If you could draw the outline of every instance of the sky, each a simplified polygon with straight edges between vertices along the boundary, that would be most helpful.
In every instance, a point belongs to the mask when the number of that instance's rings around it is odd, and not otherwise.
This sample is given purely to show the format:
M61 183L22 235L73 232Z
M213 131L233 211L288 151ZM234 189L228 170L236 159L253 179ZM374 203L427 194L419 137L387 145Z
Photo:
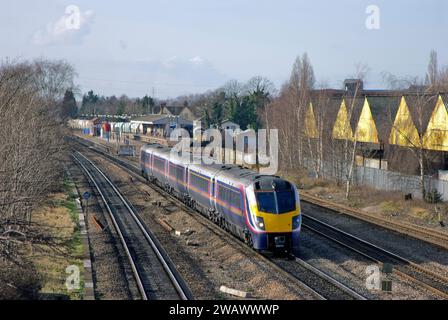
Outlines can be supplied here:
M31 59L41 57L65 60L74 65L78 74L76 81L83 93L91 89L103 95L126 95L136 97L150 94L160 99L215 89L233 78L243 82L258 74L271 79L278 88L289 78L292 65L297 55L307 52L313 65L317 82L326 83L329 87L340 88L343 80L355 74L355 64L366 64L370 67L365 86L374 89L384 88L381 73L387 71L400 77L425 75L430 49L438 51L439 64L448 66L448 1L444 0L246 0L130 0L124 1L66 0L1 0L0 23L0 59Z

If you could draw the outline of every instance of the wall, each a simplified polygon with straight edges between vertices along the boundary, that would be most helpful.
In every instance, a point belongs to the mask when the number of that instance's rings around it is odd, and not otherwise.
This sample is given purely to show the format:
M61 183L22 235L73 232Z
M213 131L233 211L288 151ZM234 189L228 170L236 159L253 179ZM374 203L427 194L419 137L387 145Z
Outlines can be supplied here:
M354 185L362 185L371 187L378 190L391 191L400 191L404 194L411 194L415 198L422 199L422 194L420 186L420 177L416 175L407 175L397 172L380 169L357 166L353 176ZM426 191L429 192L435 189L442 195L443 201L448 201L448 181L440 180L429 176L425 176L425 182L424 182ZM331 163L326 162L324 165L324 178L336 180L336 176ZM312 163L307 159L306 164L308 168L312 169Z

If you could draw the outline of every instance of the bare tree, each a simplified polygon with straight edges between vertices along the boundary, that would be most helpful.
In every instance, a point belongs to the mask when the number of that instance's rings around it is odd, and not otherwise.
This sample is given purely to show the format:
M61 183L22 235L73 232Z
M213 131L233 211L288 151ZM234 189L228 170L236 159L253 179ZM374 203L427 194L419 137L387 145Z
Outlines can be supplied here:
M245 89L243 84L236 80L230 80L227 82L219 89L217 90L225 92L226 96L229 97L240 97L243 93Z
M428 64L427 71L425 78L425 89L430 91L431 93L444 92L448 91L448 66L439 66L438 60L438 56L437 51L433 50L430 52L430 56Z
M428 62L428 67L425 79L425 84L429 87L436 88L438 85L439 72L438 69L438 62L437 53L435 50L431 50L430 55L429 64Z
M307 108L310 102L310 94L314 87L315 81L314 71L308 56L305 52L302 57L298 56L293 65L289 83L290 98L293 105L295 106L297 143L298 157L299 166L303 166L304 156L304 142L306 142L304 131L304 122Z
M351 189L353 174L355 166L356 155L358 143L358 140L356 136L356 127L355 132L353 139L346 138L344 142L344 161L346 168L346 175L345 179L346 187L345 196L347 200L349 198ZM369 71L369 67L365 64L359 64L361 63L355 65L356 70L355 77L356 79L361 80L356 82L355 89L352 93L349 93L348 98L348 117L349 121L346 122L346 126L349 126L354 112L356 100L358 99L361 93L361 84L365 79ZM346 132L350 129L347 127Z
M1 262L25 267L27 264L22 255L23 248L30 244L48 243L52 241L42 229L34 224L32 220L32 214L34 210L45 202L49 193L60 189L63 172L62 162L65 157L67 149L64 142L64 132L61 124L54 116L55 103L60 93L64 94L68 88L66 84L71 82L66 76L58 74L52 63L41 60L37 63L5 63L0 66L0 117L2 125L0 129L0 250ZM0 280L0 296L2 291L2 285L7 283Z
M443 66L439 72L439 81L438 83L439 87L439 91L448 92L448 66Z
M309 153L313 165L315 176L318 179L323 177L324 171L324 161L330 145L331 136L331 132L327 130L327 122L329 122L328 116L331 111L329 107L331 96L329 92L324 89L328 87L324 82L319 85L320 89L312 98L312 109L314 113L315 129L316 131L314 139L311 134L307 134Z
M295 112L295 105L291 102L290 88L287 82L281 89L278 97L270 102L267 107L267 111L270 127L278 129L279 135L279 142L280 140L279 149L280 163L282 164L282 168L290 170L296 167L295 159L297 159L297 135L292 128L297 128L296 124L297 118Z

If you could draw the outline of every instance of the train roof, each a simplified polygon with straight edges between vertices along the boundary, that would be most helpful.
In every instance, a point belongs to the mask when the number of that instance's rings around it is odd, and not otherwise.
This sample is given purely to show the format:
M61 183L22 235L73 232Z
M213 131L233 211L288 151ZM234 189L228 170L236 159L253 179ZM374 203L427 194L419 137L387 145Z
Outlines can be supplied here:
M243 185L248 186L257 183L262 186L260 189L266 189L264 186L267 185L271 185L274 181L278 181L275 183L279 185L279 181L285 181L277 176L267 175L261 174L257 172L247 169L242 169L237 167L236 169L226 172L220 173L220 178L224 181L232 181L236 180L243 184Z
M215 176L220 181L233 186L240 185L248 186L258 181L263 186L267 184L271 185L272 181L277 179L282 181L279 177L261 174L255 171L233 164L222 164L214 162L210 164L206 164L203 160L199 163L193 163L192 153L186 158L191 161L187 164L188 168L194 171L207 176ZM159 145L160 144L146 144L144 150L152 152L154 154L169 160L174 163L186 165L182 158L172 157L171 148ZM209 160L213 160L210 157Z
M150 143L143 146L142 146L141 150L143 150L146 152L150 152L157 155L165 155L170 153L171 152L171 148L158 144L154 143Z

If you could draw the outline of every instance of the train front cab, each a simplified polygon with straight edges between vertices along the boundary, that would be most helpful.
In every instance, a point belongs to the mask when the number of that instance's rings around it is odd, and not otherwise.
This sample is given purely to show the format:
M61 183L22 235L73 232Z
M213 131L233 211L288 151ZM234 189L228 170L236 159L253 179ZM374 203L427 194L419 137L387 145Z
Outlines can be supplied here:
M296 187L287 181L274 177L267 176L247 187L248 216L251 236L254 248L260 250L266 250L276 252L285 252L297 255L299 247L299 239L301 228L301 222L302 218L300 210L300 205L298 193Z

